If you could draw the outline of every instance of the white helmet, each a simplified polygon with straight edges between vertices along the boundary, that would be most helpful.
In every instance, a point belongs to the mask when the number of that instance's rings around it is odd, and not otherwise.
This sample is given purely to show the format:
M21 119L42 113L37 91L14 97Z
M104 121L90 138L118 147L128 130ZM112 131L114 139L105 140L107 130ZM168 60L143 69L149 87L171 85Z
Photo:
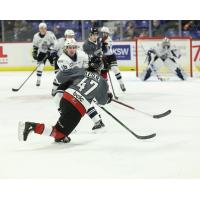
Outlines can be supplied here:
M40 23L38 27L41 28L45 28L46 29L47 27L46 23L42 22L43 23Z
M67 29L64 34L64 36L74 36L75 34L73 30L69 29Z
M165 37L162 42L162 46L164 47L165 46L170 46L170 40L166 37Z
M64 44L64 47L72 46L76 46L77 47L78 46L76 40L73 38L69 38L71 39L67 39Z
M102 27L101 30L102 33L106 33L110 34L109 28L107 27Z

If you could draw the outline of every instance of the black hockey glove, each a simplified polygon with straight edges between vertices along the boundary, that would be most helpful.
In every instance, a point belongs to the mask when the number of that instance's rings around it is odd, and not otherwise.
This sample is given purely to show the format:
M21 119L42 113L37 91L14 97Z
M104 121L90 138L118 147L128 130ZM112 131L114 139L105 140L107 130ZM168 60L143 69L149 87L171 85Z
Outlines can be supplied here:
M110 92L106 93L108 94L108 99L107 104L111 102L113 98L113 94Z
M32 53L32 56L34 60L37 60L38 56L37 58L37 49L34 49Z
M50 53L50 57L54 58L53 59L57 57L57 52L55 51L51 52Z

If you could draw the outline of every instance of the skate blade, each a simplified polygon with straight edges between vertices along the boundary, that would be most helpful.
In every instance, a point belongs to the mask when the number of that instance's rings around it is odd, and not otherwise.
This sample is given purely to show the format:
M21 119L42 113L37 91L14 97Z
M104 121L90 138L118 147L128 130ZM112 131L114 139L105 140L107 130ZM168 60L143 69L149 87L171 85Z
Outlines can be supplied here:
M106 128L104 127L101 128L93 130L92 131L91 133L96 134L102 134L106 132Z
M21 121L18 123L18 140L20 141L24 141L24 139L23 132L25 127L25 123Z

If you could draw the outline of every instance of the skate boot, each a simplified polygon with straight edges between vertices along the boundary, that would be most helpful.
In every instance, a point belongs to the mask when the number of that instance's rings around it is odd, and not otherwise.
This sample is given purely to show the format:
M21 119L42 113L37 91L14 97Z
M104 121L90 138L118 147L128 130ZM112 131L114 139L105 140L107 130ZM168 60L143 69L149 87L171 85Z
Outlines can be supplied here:
M103 120L98 120L100 121L96 122L92 129L93 130L100 129L106 126L104 124L102 121Z
M65 138L57 139L55 139L55 142L58 143L69 143L71 140L71 138L67 136L63 137Z
M36 126L36 123L32 122L24 122L26 123L22 122L19 122L18 127L18 137L19 141L26 141L28 137L28 136L32 130L33 132Z
M126 89L123 83L119 85L121 86L120 87L123 92L127 91L126 90Z

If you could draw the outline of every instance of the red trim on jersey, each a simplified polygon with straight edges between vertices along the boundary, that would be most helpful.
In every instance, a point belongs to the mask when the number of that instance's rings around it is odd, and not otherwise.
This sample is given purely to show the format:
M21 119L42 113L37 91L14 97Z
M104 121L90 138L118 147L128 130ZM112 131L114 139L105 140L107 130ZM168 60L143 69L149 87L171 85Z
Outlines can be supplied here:
M64 92L63 97L65 99L69 102L79 111L82 116L84 116L85 112L86 114L86 109L85 108L75 97L70 94L66 92Z
M107 77L108 73L109 72L101 72L101 76L106 80L108 80L108 75Z
M34 128L35 133L40 134L42 134L44 130L44 124L41 124L37 123L35 129Z
M50 136L55 138L56 139L61 139L65 137L65 135L61 132L59 131L55 128L53 128L53 130Z

